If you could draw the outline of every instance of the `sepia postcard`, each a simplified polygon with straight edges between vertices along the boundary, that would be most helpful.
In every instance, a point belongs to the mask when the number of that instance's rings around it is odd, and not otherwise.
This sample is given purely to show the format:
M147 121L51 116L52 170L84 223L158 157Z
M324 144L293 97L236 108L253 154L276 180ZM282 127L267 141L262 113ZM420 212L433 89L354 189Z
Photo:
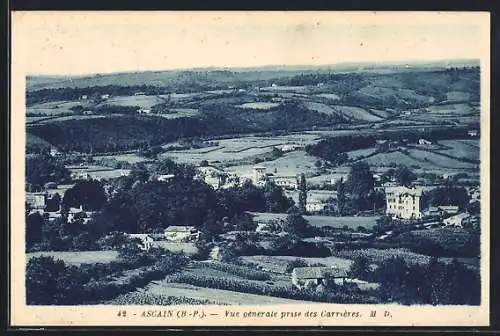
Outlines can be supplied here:
M11 145L10 314L12 326L310 326L489 326L489 263L490 13L474 12L83 12L17 12L11 14Z

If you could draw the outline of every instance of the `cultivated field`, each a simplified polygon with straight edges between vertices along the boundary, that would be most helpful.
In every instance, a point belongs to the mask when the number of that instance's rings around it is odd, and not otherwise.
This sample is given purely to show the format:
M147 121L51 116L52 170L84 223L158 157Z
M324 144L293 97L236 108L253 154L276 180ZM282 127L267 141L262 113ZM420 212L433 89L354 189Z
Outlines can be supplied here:
M115 159L118 161L124 161L128 162L132 164L145 161L146 159L133 153L129 154L109 155L105 155L93 156L94 160L107 159Z
M262 102L253 102L251 103L246 103L239 105L237 105L238 107L248 109L260 109L265 110L273 108L279 106L279 104L278 103Z
M426 109L431 113L446 114L461 115L465 115L470 114L477 113L480 111L476 108L472 108L469 104L460 103L462 104L435 105L431 106Z
M478 165L472 164L474 163L465 162L445 156L437 154L432 152L415 149L410 149L408 154L412 157L425 162L433 164L434 166L448 168L474 169Z
M431 152L417 149L409 149L407 155L401 151L393 151L385 153L379 153L361 160L368 163L370 166L377 167L387 167L396 166L401 164L410 167L418 167L422 169L433 171L443 169L451 171L455 171L461 169L476 169L477 164L469 163Z
M333 109L338 113L342 115L343 115L349 119L352 119L362 121L379 121L383 119L373 114L362 108L353 106L334 106Z
M439 150L439 152L458 158L458 159L465 158L472 160L479 160L480 158L479 140L445 140L443 141L439 141L440 144L450 148L448 149Z
M63 261L67 264L78 266L83 263L107 263L118 260L118 252L109 250L107 251L90 251L68 252L36 252L26 253L26 262L31 258L43 256L51 256L55 259L58 259Z
M353 261L348 258L331 257L319 258L312 258L302 257L298 258L293 256L275 256L255 255L253 256L245 256L239 257L243 262L256 265L264 270L276 273L283 273L286 271L286 267L289 262L298 259L306 262L310 266L319 265L336 268L337 269L348 271Z
M400 257L404 259L406 263L411 264L420 264L422 265L427 264L431 257L416 253L404 248L375 249L377 248L367 248L365 249L360 249L336 251L333 252L337 257L350 259L353 260L360 256L368 258L369 262L373 264L379 264L394 257Z
M147 287L144 292L147 293L157 295L167 295L188 297L193 299L214 301L222 304L239 305L251 305L274 304L294 304L305 303L305 301L294 300L246 293L210 288L199 287L187 284L177 283L172 283L165 281L155 281Z
M169 151L160 155L161 159L168 157L181 162L197 164L202 160L207 160L210 162L219 161L219 163L223 163L248 160L247 166L237 167L231 167L231 169L235 169L239 171L248 171L249 167L253 167L251 163L258 156L270 154L274 147L281 148L286 145L304 146L317 141L318 137L310 134L302 134L298 135L290 135L271 137L258 137L250 136L216 140L219 145L203 148L175 151ZM285 154L286 157L295 153ZM164 147L171 145L167 143Z
M41 113L49 115L59 115L57 114L72 112L70 108L82 104L78 101L53 101L51 102L41 103L32 105L26 108L26 113Z
M89 166L84 168L68 168L73 173L80 174L84 174L86 173L93 178L100 179L110 179L122 176L123 175L127 175L131 170L123 169L115 169L106 167L98 166Z
M188 255L192 255L197 254L198 250L193 243L180 243L164 241L154 241L152 245L155 247L158 247L163 248L172 252L183 252Z
M153 106L164 102L165 100L158 96L115 96L117 97L112 97L106 100L98 106L106 105L129 106L137 106L141 108L149 109Z
M327 105L322 103L312 102L305 102L304 104L309 110L317 112L326 114L331 115L337 114L338 111L337 111L333 108Z
M340 229L346 226L350 229L356 229L361 226L367 229L372 229L376 224L376 220L380 217L376 216L345 216L341 217L331 216L303 216L312 226L318 227L322 227L329 226ZM252 213L255 215L254 220L258 222L268 222L272 220L285 219L287 215L285 214L261 213Z
M305 151L300 150L284 154L281 158L270 161L259 163L259 165L266 167L266 171L277 176L288 176L293 177L298 174L311 171L316 169L314 165L316 158L307 154ZM228 167L227 170L245 176L249 176L251 175L254 164L250 164Z

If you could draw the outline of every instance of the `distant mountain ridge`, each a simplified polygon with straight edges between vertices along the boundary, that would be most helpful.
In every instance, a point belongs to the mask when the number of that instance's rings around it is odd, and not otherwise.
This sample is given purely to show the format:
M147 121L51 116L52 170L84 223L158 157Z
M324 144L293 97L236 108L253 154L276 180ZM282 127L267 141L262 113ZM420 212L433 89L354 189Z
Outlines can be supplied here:
M53 89L67 87L81 87L115 85L146 85L163 86L166 82L182 80L197 80L188 75L203 73L203 79L217 82L240 81L245 82L249 81L268 80L283 77L294 76L302 73L319 72L374 71L414 69L436 69L450 67L479 66L479 60L469 59L459 60L388 62L349 62L327 65L273 65L254 67L211 67L165 70L133 72L124 72L88 75L27 75L26 80L27 90L31 91L43 89ZM186 79L186 75L191 78Z

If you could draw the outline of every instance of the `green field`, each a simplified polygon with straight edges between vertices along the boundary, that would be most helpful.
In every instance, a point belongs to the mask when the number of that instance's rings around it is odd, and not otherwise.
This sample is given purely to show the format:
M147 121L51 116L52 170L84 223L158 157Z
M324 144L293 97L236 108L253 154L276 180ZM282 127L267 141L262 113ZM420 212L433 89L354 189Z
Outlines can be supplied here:
M284 273L289 262L298 259L305 261L309 266L316 265L323 265L329 267L333 267L342 270L348 271L353 261L348 258L331 257L319 258L312 258L302 257L298 258L293 256L275 256L255 255L253 256L243 256L239 258L244 262L257 265L263 269L277 273Z
M243 162L241 167L233 166L230 170L249 172L253 164L255 157L272 153L273 147L281 148L286 145L292 145L303 146L317 141L318 137L311 134L298 134L296 135L290 135L271 137L241 136L243 137L217 140L218 145L204 148L197 148L193 149L168 151L159 156L163 158L171 158L177 161L196 164L203 160L208 160L209 162L218 161L221 163L233 162L243 160L249 161L247 163ZM290 156L291 161L295 152L284 154L284 158ZM171 145L167 143L164 147Z
M361 226L367 229L372 229L376 224L376 220L380 217L376 216L345 216L341 217L331 216L303 216L312 226L317 227L321 227L330 226L336 228L342 228L346 226L350 229L356 229ZM254 220L258 222L267 222L271 220L285 219L287 215L285 214L261 213L252 213L255 215Z
M26 262L31 258L43 256L51 256L55 259L61 260L68 264L74 265L78 266L83 263L107 263L118 260L118 251L80 251L78 252L36 252L26 253Z
M132 153L133 154L129 154L109 155L104 155L94 156L93 158L94 160L107 159L115 159L118 161L124 161L128 162L132 164L145 161L146 159L142 157Z
M479 160L480 158L479 140L445 140L443 141L439 141L440 144L450 148L449 149L445 149L438 151L445 154L458 158L458 159L465 158L472 160Z
M246 103L239 105L236 106L238 107L248 109L260 109L265 110L273 108L279 106L279 104L278 103L262 102L252 102L250 103Z
M377 248L367 248L365 249L358 249L350 250L334 251L334 255L341 258L345 258L353 260L360 256L368 258L369 262L373 264L379 264L385 261L395 257L400 257L404 259L407 263L412 264L418 264L422 265L427 264L431 257L416 253L404 248L375 249Z
M164 102L164 99L158 96L115 96L117 97L112 97L106 100L98 106L107 105L130 106L137 106L141 108L149 109L153 106Z
M41 103L32 105L26 108L26 113L41 113L49 115L59 115L57 114L72 112L70 108L82 104L78 101L50 101L52 102Z
M338 106L334 106L333 109L338 113L348 118L348 119L352 119L362 121L379 121L383 119L369 112L365 109L360 107L352 106L344 106L340 105Z
M147 287L144 292L149 294L160 295L182 296L200 300L206 300L215 301L222 304L238 305L242 305L291 304L296 304L305 303L305 301L294 300L239 292L217 289L200 287L187 284L176 283L172 283L164 281L155 281Z
M436 105L431 106L426 109L431 113L442 114L464 115L476 113L479 113L479 110L470 106L469 104L465 104L461 103L461 104Z

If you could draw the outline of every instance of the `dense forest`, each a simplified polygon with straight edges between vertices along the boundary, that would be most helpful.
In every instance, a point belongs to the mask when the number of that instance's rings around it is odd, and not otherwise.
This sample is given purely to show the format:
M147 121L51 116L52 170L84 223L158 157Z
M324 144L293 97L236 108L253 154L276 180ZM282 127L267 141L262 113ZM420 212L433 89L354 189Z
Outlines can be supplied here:
M184 138L207 136L227 135L280 130L289 131L297 131L316 126L324 126L337 124L341 121L338 116L322 114L305 110L300 104L292 102L266 111L249 114L230 106L220 105L203 108L200 117L186 117L171 119L158 116L127 115L121 116L108 116L104 118L77 120L56 121L48 123L28 125L27 132L44 140L64 151L71 150L88 153L110 152L140 149Z

